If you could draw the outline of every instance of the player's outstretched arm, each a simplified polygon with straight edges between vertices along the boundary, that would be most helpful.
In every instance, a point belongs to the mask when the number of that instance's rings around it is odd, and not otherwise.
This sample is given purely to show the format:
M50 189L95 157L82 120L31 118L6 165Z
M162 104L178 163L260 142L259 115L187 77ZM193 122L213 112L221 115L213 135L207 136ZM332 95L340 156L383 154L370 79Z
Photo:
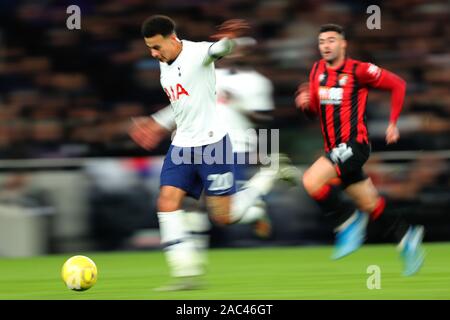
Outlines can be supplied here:
M218 31L210 37L217 42L215 42L210 46L207 57L204 62L204 65L208 65L213 62L231 53L236 44L234 40L235 39L242 36L245 31L249 29L249 25L245 20L239 19L232 19L226 21L218 27Z

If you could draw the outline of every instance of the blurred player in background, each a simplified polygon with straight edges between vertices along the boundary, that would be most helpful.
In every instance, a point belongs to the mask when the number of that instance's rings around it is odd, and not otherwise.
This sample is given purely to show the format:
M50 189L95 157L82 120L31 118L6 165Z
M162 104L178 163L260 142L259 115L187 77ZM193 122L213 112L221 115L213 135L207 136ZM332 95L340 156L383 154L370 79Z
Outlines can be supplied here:
M342 27L332 24L321 26L318 39L322 59L313 65L308 83L300 86L295 100L296 106L309 115L317 115L320 119L326 155L319 158L303 175L303 183L306 190L325 212L341 211L342 216L352 214L349 218L337 228L336 243L333 259L338 259L351 253L361 246L366 236L366 227L369 220L376 221L382 220L386 205L386 199L378 194L370 178L366 176L362 168L369 156L371 147L366 122L366 104L369 87L391 91L391 113L386 133L386 144L396 143L399 138L399 132L396 124L402 108L406 87L405 81L396 75L373 64L354 60L346 56L347 44ZM408 276L417 272L423 263L424 253L421 244L424 230L422 226L410 226L400 219L393 228L399 242L399 248L404 264L404 275ZM342 181L342 188L353 201L358 209L354 213L343 206L336 188L328 183L337 177Z
M249 209L260 204L261 198L270 191L275 180L284 176L284 169L281 165L261 171L248 182L245 188L236 193L234 160L226 158L232 149L226 126L220 116L216 100L214 61L232 53L236 44L234 40L249 26L241 20L230 20L221 25L215 37L219 41L213 42L193 42L185 40L179 40L175 32L175 23L169 17L157 15L149 18L142 24L142 34L152 57L160 61L161 85L169 98L177 129L165 159L161 173L160 192L158 199L158 217L162 243L165 247L165 254L172 275L175 279L174 283L160 289L165 290L175 290L192 289L198 286L198 277L204 273L204 265L188 228L182 203L186 195L198 199L204 190L207 204L212 220L218 224L223 225L234 223L244 218ZM152 134L143 123L138 121L130 128L130 135L140 146L145 146ZM213 163L204 158L205 152L213 149L212 156L220 155L219 162L215 158ZM181 155L184 162L178 163L177 155Z

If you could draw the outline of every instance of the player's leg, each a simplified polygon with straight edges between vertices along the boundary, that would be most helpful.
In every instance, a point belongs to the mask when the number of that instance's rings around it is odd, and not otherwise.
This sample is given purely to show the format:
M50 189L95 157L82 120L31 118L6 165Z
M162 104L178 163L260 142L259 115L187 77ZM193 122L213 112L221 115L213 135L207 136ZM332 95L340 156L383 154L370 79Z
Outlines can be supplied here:
M258 177L260 184L253 186L249 186L237 192L233 173L234 171L233 165L228 165L228 170L226 165L217 165L204 168L203 175L206 176L205 183L205 188L208 210L211 214L211 218L217 225L225 225L237 223L243 219L247 223L254 222L262 217L262 212L258 212L252 208L258 206L261 198L271 189L267 187L274 184L268 180L276 179L271 175ZM224 170L230 171L223 173Z
M158 195L157 204L158 212L165 213L180 210L183 200L186 195L186 191L185 191L180 188L174 186L168 185L162 185L160 188L159 197Z
M288 182L293 185L298 185L301 173L296 167L292 165L291 161L285 154L275 153L270 156L270 165L261 167L243 186L242 190L249 188L255 189L263 196L267 195L272 189L275 182L279 180Z
M265 195L267 189L263 186L262 188L252 187L248 187L237 192L233 193L215 195L215 194L207 191L207 203L208 209L211 215L211 219L218 225L225 225L237 223L254 223L264 217L265 212L264 208L261 208L261 198Z
M362 211L370 215L371 219L375 220L383 213L385 206L385 199L379 195L371 179L367 178L363 180L352 184L346 187L345 191L349 196L355 203L358 208Z
M261 238L268 238L271 234L272 229L271 222L266 209L267 207L265 202L262 197L255 203L255 204L245 211L244 215L238 219L238 224L253 224L254 233ZM250 164L250 153L235 153L235 178L237 191L243 190L245 185L252 176L252 169L255 169Z
M373 223L380 223L389 228L399 243L399 248L402 259L404 263L404 275L409 276L415 274L420 268L423 263L424 257L424 251L421 246L424 232L423 226L411 226L403 217L399 217L395 220L393 225L388 226L383 220L386 218L383 214L386 209L387 204L386 197L380 196L370 178L361 181L350 185L346 188L346 192L353 200L361 211L367 213Z
M249 187L236 193L236 187L234 177L234 164L218 164L204 166L200 169L200 173L203 178L205 186L206 201L209 213L211 214L211 218L217 225L226 225L236 223L243 218L246 212L258 202L262 195L261 190ZM257 214L252 217L247 218L253 221L261 216Z
M237 222L239 224L249 224L253 225L253 230L255 235L262 239L266 239L270 237L272 233L272 226L270 218L267 211L267 206L265 201L260 197L252 206L247 209L243 215Z
M344 187L354 182L360 181L366 178L363 174L361 168L367 159L370 149L368 145L363 146L351 144L341 144L332 150L324 157L319 158L305 173L303 181L306 190L316 201L323 211L329 214L337 213L339 222L336 231L335 249L332 256L334 260L345 256L353 252L359 248L364 241L366 236L367 216L355 208L354 204L344 201L338 188L328 183L334 179L340 178Z
M197 168L204 185L208 208L212 219L218 224L224 225L235 223L244 218L244 215L248 215L245 219L253 221L261 217L261 212L257 212L258 208L248 210L254 206L258 206L261 197L265 196L272 188L276 179L285 179L298 171L290 170L289 166L282 162L277 158L272 159L273 163L270 167L260 169L246 184L243 189L236 192L236 187L235 172L236 168L230 140L226 135L221 141L207 147L210 154L215 159L208 159L200 164ZM296 175L294 179L299 179Z
M263 200L266 195L270 193L276 181L279 180L287 181L293 185L298 185L301 174L299 170L291 164L290 159L283 154L276 154L270 155L271 165L259 168L255 174L239 189L237 193L233 195L231 202L230 223L255 223L255 233L261 237L269 237L271 230L271 226L267 215L265 202ZM235 165L235 174L236 172L239 180L239 172L242 168L238 165Z
M303 185L307 193L316 200L320 200L326 197L329 191L329 186L328 182L333 179L338 177L336 170L332 163L326 158L322 156L311 165L304 173L302 179Z
M183 207L185 211L185 218L188 230L189 230L191 238L193 241L199 254L200 260L202 265L206 268L208 262L207 253L209 247L210 237L211 224L204 203L205 200L203 196L199 201L189 197L186 197L184 202Z
M202 162L197 165L197 173L202 179L204 186L208 209L214 222L220 225L225 225L235 223L241 219L246 211L256 203L259 198L263 193L261 189L269 189L273 183L272 180L276 179L276 174L271 173L259 178L259 184L255 187L250 186L236 193L236 179L235 174L236 170L235 159L235 155L232 150L232 146L229 137L226 136L216 143L207 146L202 149Z
M177 281L168 285L157 289L158 290L175 290L190 289L192 285L190 278L203 274L203 270L199 264L196 248L194 243L190 237L190 234L186 224L184 212L181 208L182 201L186 194L184 190L172 186L163 185L160 190L160 194L158 200L158 215L161 243L164 247L164 252L171 274Z
M254 224L255 235L265 239L271 235L271 224L266 209L266 205L263 199L271 190L276 180L284 180L297 185L301 173L295 167L291 165L290 161L285 155L279 154L271 155L271 166L261 168L247 181L241 186L236 186L240 179L243 183L247 176L248 166L236 163L230 164L225 164L222 169L210 166L203 168L202 173L205 177L206 172L205 184L207 197L207 203L212 220L219 225L225 225L237 223L246 224ZM228 191L233 189L232 186L238 191L236 193ZM233 171L233 175L228 174ZM227 187L231 188L227 191Z
M193 196L199 198L202 186L197 184L194 167L190 164L175 164L172 160L172 151L173 147L172 145L165 159L161 174L161 186L157 204L158 208L158 217L160 230L161 242L164 247L165 256L172 276L177 280L173 283L156 290L183 290L195 288L196 284L192 279L204 273L198 254L189 232L185 218L185 214L181 207L183 200L188 192Z
M304 173L302 179L303 185L306 191L316 202L320 208L326 215L330 215L334 213L345 216L354 209L343 202L340 196L340 188L336 184L330 183L338 178L338 174L334 165L328 158L322 156L309 168Z

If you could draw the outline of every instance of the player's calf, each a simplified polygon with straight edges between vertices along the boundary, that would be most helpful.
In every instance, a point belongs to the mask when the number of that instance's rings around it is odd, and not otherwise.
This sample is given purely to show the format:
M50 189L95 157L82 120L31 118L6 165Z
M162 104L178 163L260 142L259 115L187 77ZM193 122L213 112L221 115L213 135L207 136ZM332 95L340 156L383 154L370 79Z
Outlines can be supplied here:
M228 225L233 223L230 214L211 214L211 220L216 224L220 226L223 226Z
M207 204L208 210L210 214L211 219L215 224L220 225L228 225L234 222L231 215L231 196L207 196Z
M370 202L364 207L360 209L364 212L369 212L369 213L371 220L375 220L379 218L384 211L386 207L386 201L384 197L380 196Z

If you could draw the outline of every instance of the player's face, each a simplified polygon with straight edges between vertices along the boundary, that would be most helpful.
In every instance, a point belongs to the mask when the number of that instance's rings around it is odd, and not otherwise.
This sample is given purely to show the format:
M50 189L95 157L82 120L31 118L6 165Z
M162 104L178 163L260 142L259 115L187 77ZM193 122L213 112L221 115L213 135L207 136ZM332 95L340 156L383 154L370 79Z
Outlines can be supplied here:
M328 31L319 34L319 48L322 58L328 62L332 62L341 58L345 55L346 41L340 34L334 31Z
M144 38L146 44L150 51L150 55L154 58L166 63L175 60L179 52L177 44L179 44L179 42L174 34L164 37L159 34L151 37Z

